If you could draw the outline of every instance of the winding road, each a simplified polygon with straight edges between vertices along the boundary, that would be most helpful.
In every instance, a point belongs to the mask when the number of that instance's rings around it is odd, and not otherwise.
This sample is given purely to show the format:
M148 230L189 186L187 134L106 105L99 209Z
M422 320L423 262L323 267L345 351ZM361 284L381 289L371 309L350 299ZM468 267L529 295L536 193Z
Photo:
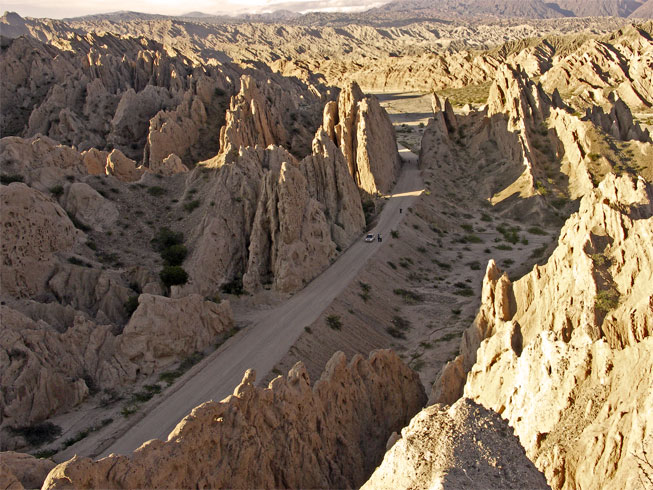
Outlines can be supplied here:
M355 278L364 265L382 245L377 242L366 243L361 239L344 252L330 267L289 300L270 310L262 312L251 325L241 330L217 350L195 366L167 390L143 407L141 412L123 421L98 445L97 439L94 447L76 448L78 454L84 452L93 457L102 457L112 453L129 454L145 442L154 438L165 439L183 417L198 405L209 400L221 400L230 395L240 382L245 371L252 367L257 373L257 379L262 380L297 340L306 326L314 322L329 305ZM388 236L406 215L399 210L408 208L421 193L423 186L417 164L417 156L400 146L399 151L405 162L399 179L392 193L388 197L372 232Z

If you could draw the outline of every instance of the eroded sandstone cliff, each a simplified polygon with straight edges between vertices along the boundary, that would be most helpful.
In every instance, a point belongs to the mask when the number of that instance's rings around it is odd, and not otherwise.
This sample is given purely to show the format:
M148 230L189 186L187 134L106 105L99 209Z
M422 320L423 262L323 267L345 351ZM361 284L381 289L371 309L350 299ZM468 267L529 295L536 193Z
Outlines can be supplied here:
M299 362L285 377L279 376L266 388L254 386L255 373L248 371L233 395L220 402L207 402L194 409L170 434L167 441L154 440L146 443L129 456L112 455L98 461L77 457L56 467L47 477L43 488L143 488L187 488L200 484L208 487L249 488L352 488L361 485L382 457L387 438L406 424L426 399L417 376L392 351L376 351L367 359L357 355L348 364L343 353L335 353L321 377L312 387L304 366Z

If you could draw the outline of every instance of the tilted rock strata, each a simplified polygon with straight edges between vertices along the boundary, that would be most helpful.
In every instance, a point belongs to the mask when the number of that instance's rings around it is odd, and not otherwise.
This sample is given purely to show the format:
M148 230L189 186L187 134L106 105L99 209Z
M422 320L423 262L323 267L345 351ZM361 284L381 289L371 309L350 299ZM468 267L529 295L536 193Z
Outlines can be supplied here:
M312 388L304 366L299 362L285 377L278 377L266 388L254 387L255 373L248 371L233 395L220 402L207 402L194 409L170 434L167 441L153 440L142 446L129 456L110 456L98 461L75 458L56 467L48 476L43 488L94 488L125 487L187 488L200 485L216 488L351 488L359 486L381 459L388 436L403 426L420 408L425 398L418 377L391 351L377 351L367 360L358 355L347 364L344 354L336 353L327 365L321 378Z
M650 246L653 235L653 187L643 180L609 175L597 188L582 199L579 211L570 218L562 229L558 246L545 266L536 266L532 272L514 283L504 280L501 287L488 276L484 288L484 302L475 324L465 336L461 348L469 360L476 345L480 345L464 389L464 395L501 414L511 423L530 457L545 474L553 488L575 488L580 485L607 488L635 488L639 485L636 458L653 433L653 421L648 407L651 403L651 339L653 311L653 251ZM446 393L441 387L460 384L460 370L450 365L432 395L435 403ZM603 469L598 472L586 472L595 465ZM468 366L469 362L461 357L456 362Z
M382 463L361 489L434 488L467 488L490 489L521 488L549 488L543 475L528 458L509 424L497 414L466 398L458 401L447 409L440 405L429 406L418 413L402 431L399 439L386 454Z

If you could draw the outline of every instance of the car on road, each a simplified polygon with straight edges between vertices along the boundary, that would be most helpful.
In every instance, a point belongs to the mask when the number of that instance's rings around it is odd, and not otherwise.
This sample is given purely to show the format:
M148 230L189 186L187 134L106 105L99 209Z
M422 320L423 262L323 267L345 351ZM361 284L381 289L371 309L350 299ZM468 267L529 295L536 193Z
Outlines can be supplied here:
M374 242L375 240L375 235L373 234L367 234L364 240L366 241L364 242Z

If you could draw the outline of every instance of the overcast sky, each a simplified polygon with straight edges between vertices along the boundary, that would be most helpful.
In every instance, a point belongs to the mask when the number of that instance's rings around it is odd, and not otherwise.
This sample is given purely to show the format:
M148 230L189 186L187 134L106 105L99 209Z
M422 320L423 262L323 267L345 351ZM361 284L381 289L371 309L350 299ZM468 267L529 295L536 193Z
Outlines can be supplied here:
M349 11L364 10L384 3L389 0L243 0L229 0L225 1L199 0L182 1L176 0L114 0L110 1L92 0L45 0L32 2L23 0L0 0L0 11L14 11L23 16L59 18L70 17L123 10L170 15L178 15L193 11L199 11L212 14L217 13L236 14L249 12L253 13L285 9L303 12L310 11Z

